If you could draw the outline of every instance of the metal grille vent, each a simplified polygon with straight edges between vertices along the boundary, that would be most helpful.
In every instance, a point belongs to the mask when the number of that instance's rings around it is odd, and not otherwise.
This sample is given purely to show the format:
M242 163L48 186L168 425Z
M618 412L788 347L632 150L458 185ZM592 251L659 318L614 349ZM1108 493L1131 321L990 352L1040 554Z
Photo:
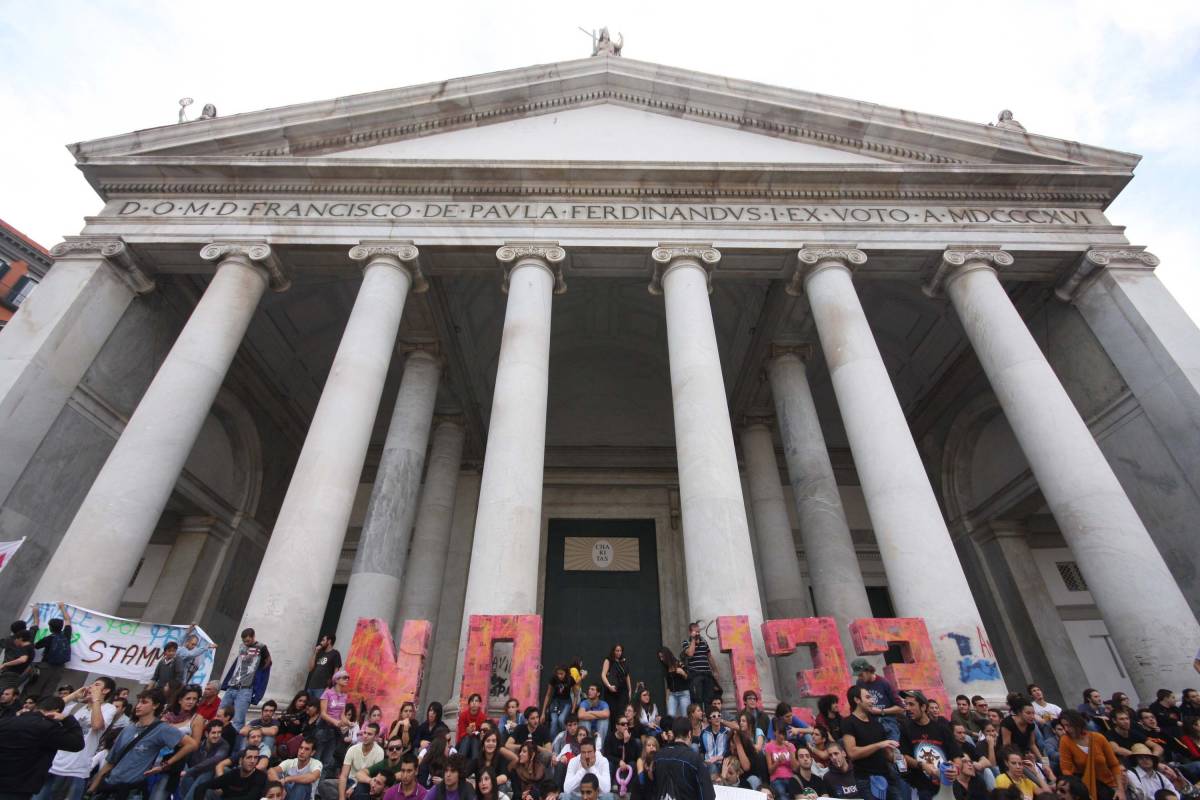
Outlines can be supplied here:
M1081 592L1088 591L1088 586L1076 562L1072 561L1060 561L1056 563L1056 567L1064 583L1069 591L1074 592Z

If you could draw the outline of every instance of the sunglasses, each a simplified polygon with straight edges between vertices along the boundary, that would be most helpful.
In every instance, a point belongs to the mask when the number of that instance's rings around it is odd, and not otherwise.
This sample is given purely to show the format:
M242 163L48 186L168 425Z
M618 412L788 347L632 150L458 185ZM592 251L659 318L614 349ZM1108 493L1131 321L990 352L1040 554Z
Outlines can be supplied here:
M401 746L389 746L385 749L390 752L399 752L405 749Z

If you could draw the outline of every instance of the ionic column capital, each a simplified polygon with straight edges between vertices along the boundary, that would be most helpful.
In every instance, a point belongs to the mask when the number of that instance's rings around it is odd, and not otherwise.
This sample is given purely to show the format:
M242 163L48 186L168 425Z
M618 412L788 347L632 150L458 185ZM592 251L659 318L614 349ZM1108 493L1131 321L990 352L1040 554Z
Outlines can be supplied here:
M708 290L711 295L712 290L711 275L714 267L721 259L721 252L708 243L664 242L652 251L651 255L654 265L652 276L648 289L651 294L662 295L662 280L669 271L679 266L696 266L704 271Z
M389 240L364 240L349 250L349 256L351 260L363 262L363 270L377 264L382 264L406 272L410 279L412 292L418 294L427 291L429 286L419 267L417 260L419 253L418 249L411 241Z
M427 359L437 364L439 371L444 369L446 365L446 358L438 341L425 342L403 342L398 343L398 350L406 355L406 358L420 358Z
M56 262L74 259L84 259L103 258L135 294L147 294L155 289L155 282L140 267L124 241L118 237L108 238L70 236L64 237L64 241L52 247L50 251Z
M769 431L773 429L776 423L776 419L774 415L769 413L747 413L741 417L739 428L743 431L755 428L763 428Z
M496 256L503 268L503 276L502 291L507 295L511 273L520 266L537 266L549 272L554 277L554 294L559 295L564 294L567 289L561 265L566 256L566 252L556 241L510 241L504 243L497 251Z
M940 297L944 292L946 285L954 279L962 275L975 270L984 269L995 272L997 268L1011 266L1014 262L1013 256L1006 251L986 245L970 245L947 248L943 253L941 262L932 277L922 287L923 294L931 298Z
M841 268L850 272L867 261L867 255L854 244L827 244L804 246L797 252L798 264L786 291L793 296L802 295L805 282L813 275L826 268Z
M769 348L767 358L768 363L775 361L782 358L792 356L807 364L816 356L819 348L812 343L786 343L772 342Z
M204 246L200 252L200 257L207 261L215 261L219 265L227 261L234 261L264 271L268 279L268 284L273 291L280 292L287 290L291 286L291 281L272 249L267 243L257 240L219 240Z
M1056 287L1055 294L1058 299L1064 302L1071 302L1075 297L1086 281L1105 269L1115 269L1152 272L1160 263L1159 258L1146 251L1144 246L1124 245L1126 246L1107 246L1086 251L1073 268L1069 270Z
M434 430L442 426L449 426L459 429L460 431L465 430L465 417L461 414L435 414L432 421L431 429Z

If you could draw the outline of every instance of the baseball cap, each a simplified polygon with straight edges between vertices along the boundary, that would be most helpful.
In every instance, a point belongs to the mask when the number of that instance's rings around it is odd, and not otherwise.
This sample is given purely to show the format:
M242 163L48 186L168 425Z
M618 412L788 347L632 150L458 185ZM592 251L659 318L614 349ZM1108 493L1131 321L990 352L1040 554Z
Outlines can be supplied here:
M851 668L852 672L856 673L866 671L875 672L875 668L873 664L864 658L860 658L852 661Z

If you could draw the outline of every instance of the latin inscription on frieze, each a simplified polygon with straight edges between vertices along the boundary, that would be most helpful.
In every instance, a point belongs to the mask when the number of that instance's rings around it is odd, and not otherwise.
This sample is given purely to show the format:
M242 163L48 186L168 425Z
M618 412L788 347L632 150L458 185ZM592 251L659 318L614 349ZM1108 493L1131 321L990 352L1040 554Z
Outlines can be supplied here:
M1099 211L1074 208L1034 207L912 206L729 204L439 202L422 200L313 200L185 199L116 199L107 204L106 215L119 217L344 220L374 220L437 222L513 222L548 221L598 224L677 223L732 225L951 225L955 224L988 225L1086 226L1107 224Z

